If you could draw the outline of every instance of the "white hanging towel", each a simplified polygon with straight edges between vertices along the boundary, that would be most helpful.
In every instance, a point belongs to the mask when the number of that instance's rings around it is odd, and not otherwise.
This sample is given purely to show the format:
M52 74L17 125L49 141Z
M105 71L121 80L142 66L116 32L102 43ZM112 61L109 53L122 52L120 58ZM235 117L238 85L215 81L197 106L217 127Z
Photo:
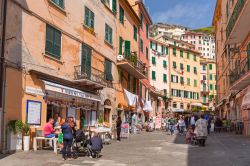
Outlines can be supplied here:
M153 109L151 105L151 100L147 101L145 101L143 109L144 111L149 112L153 110Z
M125 98L127 101L129 106L134 106L135 108L136 105L138 96L132 93L131 93L125 89L124 88Z

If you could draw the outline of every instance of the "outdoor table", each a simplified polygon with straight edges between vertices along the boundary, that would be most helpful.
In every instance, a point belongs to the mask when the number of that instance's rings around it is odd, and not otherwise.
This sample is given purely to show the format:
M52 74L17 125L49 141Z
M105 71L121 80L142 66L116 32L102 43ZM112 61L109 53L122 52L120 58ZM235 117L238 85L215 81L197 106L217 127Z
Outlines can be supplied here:
M34 151L37 151L37 140L50 140L51 141L52 139L53 143L53 148L55 153L57 153L57 138L53 137L53 138L37 137L34 137L33 145Z
M95 132L99 134L100 134L102 140L104 140L105 136L106 133L110 133L111 131L111 129L109 128L101 127L97 127L99 128L94 128L90 129L90 132ZM92 135L92 134L93 133L89 134Z

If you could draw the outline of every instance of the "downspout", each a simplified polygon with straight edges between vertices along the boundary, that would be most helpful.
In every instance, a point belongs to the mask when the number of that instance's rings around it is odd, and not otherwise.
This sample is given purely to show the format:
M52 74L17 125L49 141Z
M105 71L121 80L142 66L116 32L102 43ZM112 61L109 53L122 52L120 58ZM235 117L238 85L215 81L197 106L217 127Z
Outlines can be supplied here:
M0 66L0 108L2 108L1 112L2 111L1 127L1 138L0 142L1 148L0 150L4 152L6 150L6 146L7 146L5 142L5 120L4 116L5 114L5 100L4 102L5 96L5 85L6 79L5 62L5 54L4 56L5 50L5 40L6 26L7 8L7 0L4 0L3 3L4 8L3 9L3 22L1 36L2 36L1 49Z

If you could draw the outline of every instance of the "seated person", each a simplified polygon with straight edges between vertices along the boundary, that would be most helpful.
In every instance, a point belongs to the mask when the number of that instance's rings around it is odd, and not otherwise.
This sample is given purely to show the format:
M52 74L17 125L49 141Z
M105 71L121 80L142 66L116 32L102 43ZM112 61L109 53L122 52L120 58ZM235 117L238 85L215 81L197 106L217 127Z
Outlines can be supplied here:
M193 139L194 139L195 135L194 131L193 130L192 126L189 126L186 133L186 142L187 144L191 144Z
M55 137L54 130L53 126L54 122L53 118L50 118L48 122L48 123L45 124L44 129L44 136L47 138L51 138Z
M96 154L101 151L103 147L102 143L102 139L100 137L98 133L94 132L94 136L91 138L90 142L89 151L90 149L90 154L91 156L89 157L96 157Z

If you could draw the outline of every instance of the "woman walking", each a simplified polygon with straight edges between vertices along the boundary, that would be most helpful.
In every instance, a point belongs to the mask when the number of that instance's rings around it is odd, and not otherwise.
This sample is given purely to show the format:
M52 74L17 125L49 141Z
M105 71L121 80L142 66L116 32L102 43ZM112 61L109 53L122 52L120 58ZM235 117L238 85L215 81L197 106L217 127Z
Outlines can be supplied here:
M122 122L121 117L118 117L116 122L117 136L117 141L121 141L120 137L121 129Z
M181 117L180 115L180 119L178 120L178 124L177 124L179 127L179 134L182 135L183 135L185 127L185 122L182 115Z
M71 148L73 140L73 132L75 125L72 117L68 117L66 121L62 126L61 129L62 129L63 137L63 145L62 154L63 160L65 160L69 158L70 160L72 157L71 152Z
M198 119L195 125L195 134L196 134L199 145L200 146L205 146L205 142L208 134L207 125L208 127L207 122L204 118L204 115L202 115L201 114L200 119Z

